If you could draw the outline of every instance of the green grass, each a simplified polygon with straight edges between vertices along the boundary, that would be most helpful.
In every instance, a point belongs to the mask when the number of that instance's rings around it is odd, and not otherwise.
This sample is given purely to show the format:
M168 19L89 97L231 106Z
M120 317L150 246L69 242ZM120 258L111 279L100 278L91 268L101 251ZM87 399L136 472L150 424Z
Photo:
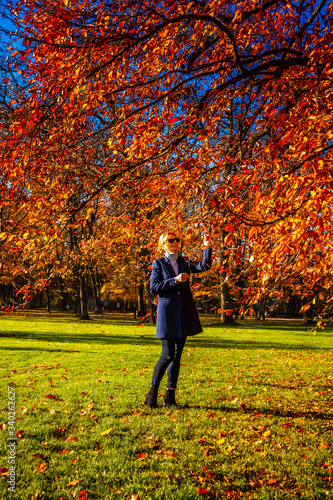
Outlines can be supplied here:
M16 432L21 431L16 444L16 494L7 491L7 475L0 476L0 498L56 500L63 499L179 499L218 498L243 499L333 499L333 460L332 456L333 404L332 384L333 380L333 329L329 327L314 334L305 327L279 322L248 322L224 329L213 316L202 317L204 333L189 339L185 346L177 394L180 409L149 409L141 404L150 385L153 367L160 354L160 342L155 339L155 327L149 325L142 327L128 316L106 315L91 322L82 322L69 315L22 312L16 315L0 316L1 407L0 424L1 451L0 466L3 474L9 466L6 447L8 435L8 382L14 382L16 401ZM161 397L167 380L162 380Z

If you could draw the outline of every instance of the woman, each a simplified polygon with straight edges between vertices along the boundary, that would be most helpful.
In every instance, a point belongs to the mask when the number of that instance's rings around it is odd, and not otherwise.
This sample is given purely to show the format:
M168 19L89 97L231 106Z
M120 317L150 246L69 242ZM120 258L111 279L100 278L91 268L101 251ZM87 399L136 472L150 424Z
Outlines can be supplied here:
M157 408L158 387L167 369L167 388L164 400L164 406L177 406L175 399L175 392L179 373L181 356L187 336L199 334L202 329L189 284L189 277L191 273L198 273L211 269L212 251L205 239L205 248L202 262L190 261L178 255L180 248L180 239L174 232L168 232L161 235L159 239L159 250L164 251L165 256L154 261L150 284L150 290L153 295L158 295L156 338L160 338L162 343L162 354L155 366L153 373L151 388L145 398L145 404L152 408Z

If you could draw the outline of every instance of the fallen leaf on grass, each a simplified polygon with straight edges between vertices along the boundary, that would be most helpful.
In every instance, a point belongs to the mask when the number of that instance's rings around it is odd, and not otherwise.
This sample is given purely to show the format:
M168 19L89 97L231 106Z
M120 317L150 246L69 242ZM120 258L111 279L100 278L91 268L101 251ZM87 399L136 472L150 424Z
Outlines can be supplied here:
M251 414L251 419L257 418L262 416L263 414L260 412L255 412Z
M45 458L45 456L41 453L36 453L32 455L33 457L38 458Z
M23 438L22 437L25 432L24 430L22 430L18 431L15 435L16 436L19 438Z
M197 495L205 495L209 494L209 493L208 489L199 487L198 488L196 492Z
M87 490L83 490L79 492L78 495L79 500L86 500L87 498Z
M267 485L272 485L277 483L279 481L276 479L271 479L267 481L266 484Z
M102 432L101 435L105 436L106 435L107 435L114 430L111 428L107 430Z
M201 439L197 442L200 444L205 445L207 444L207 440L205 439Z
M65 449L63 451L59 452L61 454L69 452L71 450Z
M219 446L225 443L226 439L227 438L223 438L219 439L216 443L217 445Z
M330 448L330 446L326 444L322 444L317 447L321 448L328 449Z
M132 493L130 500L140 500L140 499L139 495L133 494Z
M139 453L138 452L137 457L141 459L146 459L147 458L145 454L143 453Z
M83 481L83 479L74 479L74 480L67 484L66 486L68 487L77 485L78 483Z
M4 467L0 467L0 476L4 476L9 474L10 471L8 471L10 470Z
M43 403L38 403L34 405L30 408L33 409L42 404Z
M206 472L206 473L209 478L213 478L213 476L210 472L207 467L203 467L203 471Z
M42 463L38 465L35 467L35 471L36 470L40 472L45 472L47 469L47 463Z

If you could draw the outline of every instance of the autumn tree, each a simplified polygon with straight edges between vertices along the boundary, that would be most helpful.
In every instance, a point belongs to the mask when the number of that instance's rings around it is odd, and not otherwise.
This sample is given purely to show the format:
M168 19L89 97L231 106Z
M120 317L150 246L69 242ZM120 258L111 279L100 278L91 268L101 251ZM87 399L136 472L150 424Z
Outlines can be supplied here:
M313 290L328 276L331 265L331 205L332 189L330 168L332 157L332 3L324 0L288 3L277 0L224 2L215 0L197 1L92 1L21 0L12 8L23 47L11 51L13 66L28 87L12 103L15 115L6 136L2 164L8 186L15 182L20 186L43 186L38 201L41 207L34 215L47 234L51 226L62 232L72 216L69 207L73 188L79 175L85 194L75 209L78 215L97 197L107 197L114 203L123 199L124 188L129 188L139 207L138 216L144 229L153 223L145 216L157 206L162 209L154 219L155 231L170 224L182 224L185 203L195 197L198 201L197 221L212 231L217 245L223 235L223 258L220 263L221 277L230 275L228 286L232 291L230 263L234 249L247 256L250 265L243 266L239 257L233 283L246 275L255 283L246 296L253 301L276 291L277 283L286 283L295 272L300 276L299 294L310 298Z

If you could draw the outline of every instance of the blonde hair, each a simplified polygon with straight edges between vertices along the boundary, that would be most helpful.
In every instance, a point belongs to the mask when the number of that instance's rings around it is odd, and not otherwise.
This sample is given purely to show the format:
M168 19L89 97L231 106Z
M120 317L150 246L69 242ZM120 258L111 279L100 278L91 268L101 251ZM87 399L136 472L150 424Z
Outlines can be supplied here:
M160 254L164 254L165 250L165 244L167 240L169 235L172 235L177 236L177 233L175 232L170 230L160 235L158 243L158 251Z

